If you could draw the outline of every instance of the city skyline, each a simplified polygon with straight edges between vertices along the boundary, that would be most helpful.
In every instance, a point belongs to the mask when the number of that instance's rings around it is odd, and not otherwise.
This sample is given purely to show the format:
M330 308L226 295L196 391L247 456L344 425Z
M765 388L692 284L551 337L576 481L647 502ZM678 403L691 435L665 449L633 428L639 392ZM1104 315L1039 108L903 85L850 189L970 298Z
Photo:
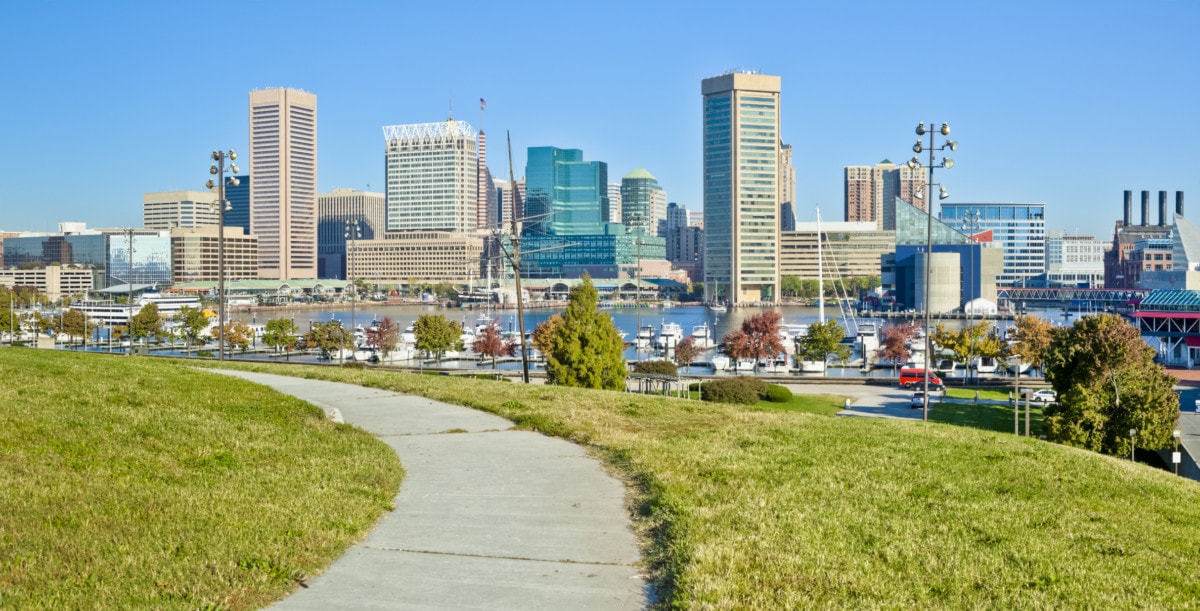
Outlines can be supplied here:
M644 167L672 199L691 210L702 209L701 104L697 82L739 66L782 77L781 137L795 149L797 221L812 220L817 203L829 212L843 205L843 167L908 159L916 122L949 122L960 145L954 170L938 174L955 202L1046 202L1047 228L1111 237L1124 189L1200 193L1200 118L1191 110L1200 45L1187 30L1199 20L1200 8L1186 3L1094 4L1081 14L1076 5L1009 4L999 8L934 4L920 14L888 3L813 7L757 2L746 14L773 14L768 26L708 36L715 4L638 6L638 21L622 16L635 5L615 5L594 16L578 6L471 7L451 22L500 34L479 48L446 49L423 23L446 21L436 8L361 3L334 10L317 4L291 14L266 1L245 6L213 32L188 44L164 23L186 23L182 6L79 5L60 15L53 6L19 5L10 11L0 48L24 60L5 66L12 93L0 102L6 146L0 158L0 231L54 231L59 222L76 221L102 227L139 225L143 193L201 188L213 149L246 151L245 95L252 90L284 85L315 93L321 100L319 192L341 187L383 191L381 126L442 121L450 113L492 135L492 174L508 177L505 131L511 131L518 179L529 146L575 147L608 164L613 177ZM557 31L588 14L589 29L571 32L578 52L547 55L528 30ZM407 55L386 52L397 23L406 23ZM54 19L59 44L49 45L35 24ZM552 96L538 80L553 73ZM1135 146L1126 132L1136 129L1145 142ZM641 40L631 50L619 40Z

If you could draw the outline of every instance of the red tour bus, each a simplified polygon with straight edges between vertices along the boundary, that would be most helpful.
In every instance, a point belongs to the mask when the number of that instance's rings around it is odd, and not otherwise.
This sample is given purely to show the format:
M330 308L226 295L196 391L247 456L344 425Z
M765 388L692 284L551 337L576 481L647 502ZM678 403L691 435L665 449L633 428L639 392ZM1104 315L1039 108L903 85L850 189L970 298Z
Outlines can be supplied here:
M899 385L905 388L923 387L926 371L924 368L906 367L900 370L899 379ZM929 387L939 389L945 387L941 378L931 372L929 375Z

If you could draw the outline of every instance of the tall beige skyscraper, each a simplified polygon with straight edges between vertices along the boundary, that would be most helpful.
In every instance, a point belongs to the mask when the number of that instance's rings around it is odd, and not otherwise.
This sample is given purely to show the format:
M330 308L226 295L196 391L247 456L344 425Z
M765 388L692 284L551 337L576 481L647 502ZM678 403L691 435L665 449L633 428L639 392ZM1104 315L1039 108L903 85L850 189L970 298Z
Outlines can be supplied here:
M477 159L478 147L477 132L470 124L450 118L444 122L384 126L387 186L387 231L436 230L475 235L479 224L478 210L480 185L477 174L480 168Z
M704 287L706 300L726 302L733 305L777 302L779 293L780 185L780 114L781 78L753 72L735 71L702 80L703 114L703 155L705 240L704 249Z
M924 211L924 200L914 198L912 194L922 189L926 180L923 168L911 169L905 165L897 166L886 159L874 166L845 166L845 222L874 222L879 229L895 230L895 200L897 196Z
M251 231L259 240L259 274L262 279L317 279L317 233L316 229L317 151L316 95L295 89L276 88L250 91L250 217Z

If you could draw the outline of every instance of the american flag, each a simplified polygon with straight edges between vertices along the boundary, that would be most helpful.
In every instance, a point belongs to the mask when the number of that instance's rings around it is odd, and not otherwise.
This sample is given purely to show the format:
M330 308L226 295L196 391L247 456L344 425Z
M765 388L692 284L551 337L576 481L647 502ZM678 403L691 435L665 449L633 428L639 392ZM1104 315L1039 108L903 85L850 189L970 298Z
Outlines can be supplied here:
M479 103L480 101L480 109L481 111L485 109L487 103L485 99L484 98L480 98Z

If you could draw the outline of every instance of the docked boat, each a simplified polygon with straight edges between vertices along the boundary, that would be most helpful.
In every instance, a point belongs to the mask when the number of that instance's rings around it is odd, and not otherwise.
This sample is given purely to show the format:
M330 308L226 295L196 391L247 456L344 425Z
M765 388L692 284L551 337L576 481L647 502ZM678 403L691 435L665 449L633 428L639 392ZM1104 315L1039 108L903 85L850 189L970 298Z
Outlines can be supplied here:
M728 356L717 354L712 357L711 362L715 372L724 371L729 369L731 362Z
M669 350L675 348L683 336L682 327L677 323L664 321L661 326L659 335L654 341L655 348L663 350Z
M719 303L713 303L708 305L709 310L715 313L723 313L727 312L727 306L723 304Z
M636 346L639 348L647 348L651 346L654 340L655 332L653 325L647 325L640 327L636 336Z
M82 313L94 322L102 326L124 325L146 305L153 304L157 307L160 317L167 319L173 318L185 307L200 309L202 304L197 296L169 295L148 292L135 299L131 308L128 304L119 304L112 301L84 300L73 304L70 308Z
M800 360L799 363L799 368L802 373L825 373L826 371L827 364L825 360L817 361Z
M971 366L976 370L977 374L991 374L996 372L998 367L996 358L990 357L976 357L972 361Z
M1005 366L1008 371L1017 374L1023 374L1029 371L1030 363L1023 361L1020 355L1012 355L1006 359Z
M702 350L712 349L716 344L713 339L711 329L706 322L693 327L691 335L693 345Z
M790 369L788 363L788 358L780 356L774 359L764 360L760 360L757 364L757 368L760 373L788 373Z

